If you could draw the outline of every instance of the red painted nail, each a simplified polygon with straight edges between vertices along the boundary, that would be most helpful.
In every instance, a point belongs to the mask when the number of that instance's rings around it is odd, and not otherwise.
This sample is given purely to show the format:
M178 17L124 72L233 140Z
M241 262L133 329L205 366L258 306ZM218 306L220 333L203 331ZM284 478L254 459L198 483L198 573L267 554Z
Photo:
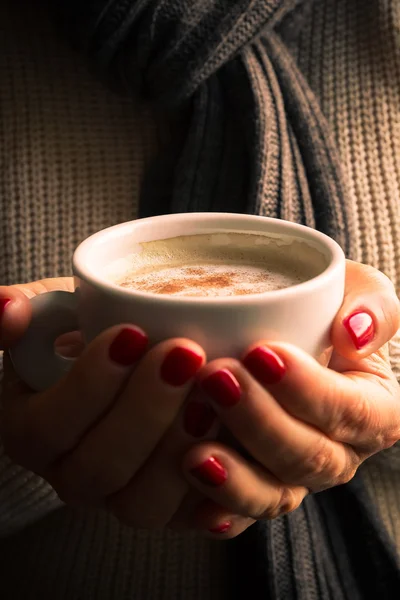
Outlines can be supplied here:
M374 321L368 313L363 312L359 312L353 314L345 319L344 318L343 324L350 336L357 350L362 348L373 340L375 333Z
M244 358L243 363L249 372L261 383L266 385L275 384L281 381L286 372L286 366L278 355L274 352L266 347L258 347L252 351Z
M2 317L7 306L11 301L11 299L7 298L1 298L0 301L0 321Z
M142 330L135 328L123 328L118 334L110 346L109 353L111 360L123 366L130 366L142 357L147 347L148 339L146 335Z
M196 373L202 365L203 361L203 356L187 348L181 347L176 347L167 355L161 367L161 378L168 384L174 386L181 386L188 382Z
M216 414L210 405L202 402L192 401L186 407L184 415L184 428L188 434L196 438L201 438L207 434L216 420Z
M241 388L239 383L230 371L226 369L222 369L213 373L209 376L202 380L201 385L202 389L218 404L222 407L226 408L231 407L237 404L241 397Z
M201 483L215 487L219 486L226 482L228 476L227 471L219 461L215 457L211 457L201 465L194 468L190 471L192 475L198 479Z
M228 521L223 523L222 524L215 528L209 529L209 533L210 532L214 534L223 534L227 532L232 526L232 522Z

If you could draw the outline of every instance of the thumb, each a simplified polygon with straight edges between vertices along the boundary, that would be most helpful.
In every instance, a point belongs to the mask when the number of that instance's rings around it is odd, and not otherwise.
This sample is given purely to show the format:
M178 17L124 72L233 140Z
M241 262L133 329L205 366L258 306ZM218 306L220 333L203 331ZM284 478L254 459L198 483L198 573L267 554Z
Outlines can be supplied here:
M346 273L345 294L343 303L336 317L331 330L331 338L335 351L344 357L351 360L366 357L377 351L389 341L396 333L400 326L400 303L393 284L387 276L373 267L359 263L347 260Z
M0 286L0 349L6 349L15 342L22 336L29 324L31 317L31 308L29 299L37 295L48 292L57 290L68 291L73 291L73 277L45 279L28 283L9 286Z

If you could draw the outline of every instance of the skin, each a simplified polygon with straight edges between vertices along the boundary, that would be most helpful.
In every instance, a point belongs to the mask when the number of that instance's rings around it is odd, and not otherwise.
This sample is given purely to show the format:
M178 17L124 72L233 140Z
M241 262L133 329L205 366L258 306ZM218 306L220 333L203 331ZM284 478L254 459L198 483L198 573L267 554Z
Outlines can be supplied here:
M400 439L400 388L389 364L388 343L400 326L400 307L393 285L385 275L371 267L347 261L345 299L331 330L333 353L327 368L294 346L262 340L245 351L243 357L255 347L264 346L275 352L286 366L286 373L279 383L263 385L248 372L240 360L224 358L208 363L202 349L191 340L171 339L153 347L132 367L123 367L109 360L108 349L124 324L108 329L82 351L70 373L52 388L42 393L32 393L16 376L6 352L0 430L6 451L15 462L45 478L68 505L102 506L128 525L146 528L196 529L219 539L236 537L257 519L271 519L296 509L307 494L348 482L365 459L379 451L390 447ZM55 289L72 290L72 279L62 278L0 288L0 298L10 298L1 323L0 340L3 350L9 348L24 332L30 321L29 297ZM160 364L175 346L187 347L203 356L203 364L193 378L181 386L171 386L160 379ZM242 389L240 401L230 408L222 407L202 391L200 382L219 369L227 369L234 377ZM182 417L186 404L194 400L211 403L217 417L210 431L203 438L195 439L185 432ZM343 324L346 317L358 311L367 312L374 320L375 335L369 344L358 351ZM206 485L193 476L192 471L212 456L219 460L229 474L226 483L217 487ZM64 351L73 355L81 349L77 339L67 338L62 343ZM225 430L246 450L240 453L221 434ZM225 523L230 523L226 533L209 533Z

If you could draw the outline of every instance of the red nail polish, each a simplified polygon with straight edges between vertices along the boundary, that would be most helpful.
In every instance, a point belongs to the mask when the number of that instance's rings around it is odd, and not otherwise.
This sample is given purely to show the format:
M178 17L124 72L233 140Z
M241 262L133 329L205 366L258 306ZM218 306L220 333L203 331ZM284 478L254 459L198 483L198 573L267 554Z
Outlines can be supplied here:
M222 369L213 373L201 381L201 387L216 403L225 408L231 407L237 404L241 397L241 388L239 383L230 371L226 369Z
M215 487L219 486L226 482L228 476L227 471L219 461L215 457L211 457L198 467L194 468L190 471L192 475L198 479L201 483Z
M373 340L375 333L374 321L368 313L363 312L359 312L353 314L345 319L344 318L343 324L350 336L357 350L362 348Z
M209 533L210 532L214 534L223 534L225 533L231 528L232 524L230 521L228 521L224 523L215 528L209 529Z
M11 301L11 299L7 298L1 298L0 301L0 321L2 317L7 306Z
M135 328L123 328L118 334L110 346L109 351L109 357L115 362L123 366L130 366L142 357L147 347L148 339L145 333L139 329Z
M244 358L243 363L249 372L261 383L266 385L275 384L281 381L286 372L286 366L278 355L274 352L266 347L258 347L252 351Z
M181 386L188 382L197 372L203 364L203 357L199 354L187 348L181 347L176 347L167 355L161 367L161 378L168 384L174 386Z
M210 405L202 402L192 401L187 406L184 413L184 427L186 432L190 435L196 438L200 438L205 436L211 428L216 419L216 414Z

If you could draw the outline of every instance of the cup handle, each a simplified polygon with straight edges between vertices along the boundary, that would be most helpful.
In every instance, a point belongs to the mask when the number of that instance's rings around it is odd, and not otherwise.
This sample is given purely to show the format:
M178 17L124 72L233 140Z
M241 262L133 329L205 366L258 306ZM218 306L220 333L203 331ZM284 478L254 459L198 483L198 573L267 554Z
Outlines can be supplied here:
M32 311L32 318L29 326L21 340L14 345L10 351L10 356L16 372L23 381L35 391L42 391L49 388L68 372L76 359L63 357L56 353L54 347L55 340L61 335L79 329L77 313L77 297L75 293L60 291L55 291L38 295L31 299Z

